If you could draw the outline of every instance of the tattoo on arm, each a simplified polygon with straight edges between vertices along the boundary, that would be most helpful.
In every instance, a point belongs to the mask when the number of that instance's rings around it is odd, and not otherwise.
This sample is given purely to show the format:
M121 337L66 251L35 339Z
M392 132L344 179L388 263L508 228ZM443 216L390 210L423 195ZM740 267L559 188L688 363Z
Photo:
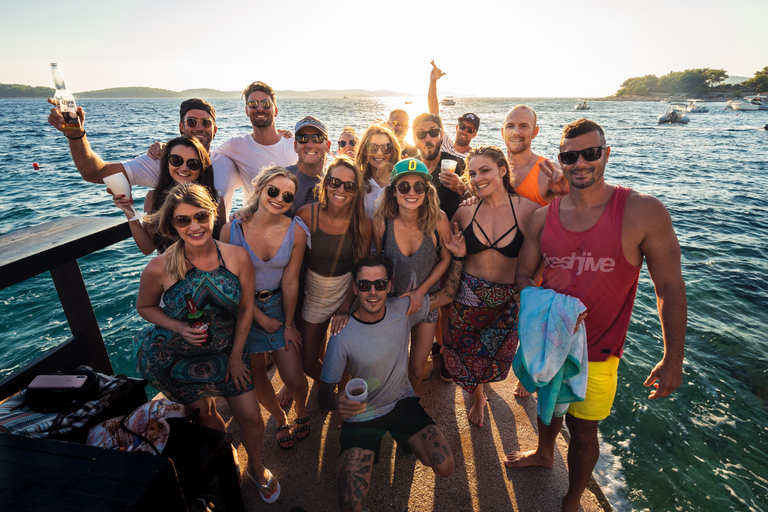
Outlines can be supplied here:
M454 260L452 258L447 278L444 283L443 287L436 292L429 294L430 304L439 301L439 303L435 308L448 303L452 302L461 281L461 276L463 268L463 262Z

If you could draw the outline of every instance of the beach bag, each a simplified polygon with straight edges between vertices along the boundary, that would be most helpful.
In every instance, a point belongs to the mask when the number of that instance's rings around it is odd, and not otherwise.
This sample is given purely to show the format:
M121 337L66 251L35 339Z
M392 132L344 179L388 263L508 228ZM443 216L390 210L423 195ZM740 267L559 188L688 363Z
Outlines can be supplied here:
M82 387L65 389L51 388L28 388L24 393L25 402L28 407L35 411L44 413L61 411L77 407L93 399L99 393L99 378L96 372L86 369L81 370L65 371L56 372L57 375L85 376L85 382Z

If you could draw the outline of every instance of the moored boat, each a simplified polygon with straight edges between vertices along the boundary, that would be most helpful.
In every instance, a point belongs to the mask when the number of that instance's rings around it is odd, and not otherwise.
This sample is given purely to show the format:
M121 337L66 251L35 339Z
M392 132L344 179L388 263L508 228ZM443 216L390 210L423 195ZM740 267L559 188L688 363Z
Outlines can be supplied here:
M659 124L663 124L667 123L672 124L687 124L690 120L686 114L687 103L679 102L670 102L670 103L665 112L659 116L658 121Z

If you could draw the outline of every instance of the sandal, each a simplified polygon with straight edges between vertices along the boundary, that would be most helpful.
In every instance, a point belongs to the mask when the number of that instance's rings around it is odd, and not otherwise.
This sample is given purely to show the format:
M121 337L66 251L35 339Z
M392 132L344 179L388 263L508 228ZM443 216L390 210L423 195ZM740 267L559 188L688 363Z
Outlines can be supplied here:
M284 425L280 426L275 429L275 433L276 435L285 430L289 430L286 436L277 437L276 441L279 447L285 450L291 449L294 445L294 437L290 430L291 426L288 422Z
M310 417L309 413L305 418L301 419L295 419L294 421L299 428L294 429L294 435L297 440L302 440L308 437L310 433L311 429L311 425L309 423Z
M263 501L268 504L274 503L278 499L281 490L279 482L274 477L272 473L268 469L266 470L268 474L267 483L263 485L258 483L256 479L252 475L250 471L250 467L247 466L246 473L249 478L256 486ZM274 481L276 485L276 489L274 493L270 493L269 489Z

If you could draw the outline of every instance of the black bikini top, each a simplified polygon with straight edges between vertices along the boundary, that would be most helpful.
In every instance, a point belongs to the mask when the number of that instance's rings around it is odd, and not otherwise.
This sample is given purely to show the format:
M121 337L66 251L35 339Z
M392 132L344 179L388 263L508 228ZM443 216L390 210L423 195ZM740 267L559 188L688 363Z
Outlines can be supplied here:
M518 227L518 224L514 208L511 199L509 195L510 204L515 222L513 226L489 246L482 243L477 237L474 232L473 224L476 224L478 228L489 243L490 239L478 222L475 219L476 214L483 200L479 202L473 216L472 220L464 232L467 254L476 254L489 249L494 249L506 257L511 258L517 258L524 239L522 232L518 229L512 241L507 245L503 247L497 247L496 244L508 234Z

